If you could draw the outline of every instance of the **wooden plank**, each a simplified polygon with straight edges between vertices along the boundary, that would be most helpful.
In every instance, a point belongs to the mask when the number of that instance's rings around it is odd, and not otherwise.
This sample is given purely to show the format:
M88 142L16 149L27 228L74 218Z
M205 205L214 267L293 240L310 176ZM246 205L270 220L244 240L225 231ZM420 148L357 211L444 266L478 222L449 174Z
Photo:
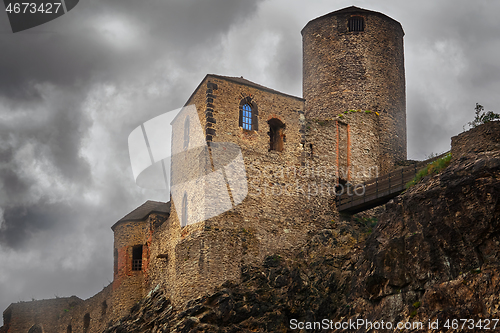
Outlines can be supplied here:
M450 152L447 152L433 158L423 161L417 163L368 180L364 183L365 189L363 196L352 195L350 196L346 193L337 198L337 204L339 211L357 212L374 207L383 203L398 195L406 189L406 184L413 179L418 171L426 165L444 156ZM353 193L353 188L349 191Z

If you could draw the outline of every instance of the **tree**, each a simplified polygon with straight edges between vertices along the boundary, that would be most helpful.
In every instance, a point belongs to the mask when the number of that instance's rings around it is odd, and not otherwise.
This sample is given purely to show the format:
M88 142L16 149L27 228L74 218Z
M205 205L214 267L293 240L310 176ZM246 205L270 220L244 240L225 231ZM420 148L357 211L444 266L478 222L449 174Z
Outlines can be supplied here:
M485 123L492 121L499 120L500 118L500 114L494 113L493 111L489 111L485 112L483 106L477 103L476 102L475 113L475 117L473 121L467 123L472 128L474 128Z

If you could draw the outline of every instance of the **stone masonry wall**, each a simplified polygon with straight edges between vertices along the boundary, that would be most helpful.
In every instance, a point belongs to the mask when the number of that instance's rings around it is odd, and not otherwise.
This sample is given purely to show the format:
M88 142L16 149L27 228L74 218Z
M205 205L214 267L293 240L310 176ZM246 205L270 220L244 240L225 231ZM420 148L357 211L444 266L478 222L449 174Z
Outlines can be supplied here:
M118 269L115 273L114 279L112 285L113 292L112 309L114 315L117 319L124 314L136 302L142 298L144 293L143 286L144 275L143 270L137 271L132 271L132 247L138 245L143 245L143 265L150 258L144 258L144 254L147 253L146 242L150 229L150 225L145 221L124 221L114 227L114 236L115 238L114 247L118 255Z
M233 143L240 148L247 178L248 194L242 203L217 216L181 229L178 214L179 206L174 203L170 217L154 234L151 249L151 264L150 289L160 285L176 303L208 292L227 280L239 281L242 266L260 261L267 255L281 251L285 256L289 250L302 246L310 229L324 228L333 219L332 198L317 195L315 179L305 171L303 152L304 125L299 119L304 107L302 99L209 75L201 84L187 104L197 101L196 106L200 119L206 119L207 102L205 89L210 89L210 127L211 145L212 156L217 156L221 165L209 171L213 172L229 164L235 155L229 152L226 159L218 150L225 149L224 143ZM215 204L217 197L212 194L229 193L233 205L237 200L234 195L243 184L226 185L225 181L206 179L203 185L206 201ZM258 107L258 131L243 130L239 125L239 107L242 99L249 99ZM276 118L286 125L284 132L283 151L270 151L270 141L268 119ZM202 201L190 201L188 205L198 204ZM235 146L226 146L230 151Z
M379 113L380 139L380 163L383 170L389 170L397 160L406 160L406 111L403 38L404 33L399 23L382 14L358 9L353 9L329 14L309 22L302 31L303 41L303 88L306 105L305 111L306 118L323 120L333 118L339 113L353 109L364 111L368 110ZM353 16L364 18L365 30L349 32L347 26L348 19Z
M111 299L112 287L109 285L96 295L86 300L82 300L75 296L70 297L36 301L15 303L10 306L4 314L4 321L7 313L8 320L4 324L2 333L8 333L27 332L32 326L37 325L45 332L55 333L80 332L86 332L90 333L103 331L110 320L114 319L111 304Z
M381 172L380 159L379 117L375 113L356 112L341 115L343 116L326 120L308 119L306 127L306 163L311 173L315 174L320 184L324 184L325 195L330 187L331 196L334 197L333 188L337 183L339 179L355 184L377 176Z
M71 309L84 301L75 296L67 298L60 298L27 302L13 303L4 313L4 324L5 332L27 332L34 325L39 325L43 328L45 332L51 332L59 328L54 327L54 323L58 323L60 318L65 315L65 309ZM6 313L9 320L5 321Z

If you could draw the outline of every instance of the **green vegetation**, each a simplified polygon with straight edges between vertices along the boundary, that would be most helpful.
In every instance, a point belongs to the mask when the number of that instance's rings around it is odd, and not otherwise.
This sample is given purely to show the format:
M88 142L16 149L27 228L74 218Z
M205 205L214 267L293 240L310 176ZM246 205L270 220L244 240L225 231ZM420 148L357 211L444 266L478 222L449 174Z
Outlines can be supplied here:
M407 183L406 186L407 189L415 185L420 182L420 180L428 175L435 174L437 174L447 167L450 163L451 159L451 153L448 153L448 154L441 158L431 163L430 163L424 168L418 171L414 179Z
M420 301L416 301L418 302L413 303L413 307L417 309L421 306L421 302Z
M360 217L356 215L355 214L354 219L356 222L360 222L364 224L369 227L375 227L378 221L378 219L374 217Z
M473 121L466 123L472 128L473 128L491 121L500 120L500 114L494 113L493 111L489 111L485 112L483 106L477 103L476 102L475 113L475 117Z

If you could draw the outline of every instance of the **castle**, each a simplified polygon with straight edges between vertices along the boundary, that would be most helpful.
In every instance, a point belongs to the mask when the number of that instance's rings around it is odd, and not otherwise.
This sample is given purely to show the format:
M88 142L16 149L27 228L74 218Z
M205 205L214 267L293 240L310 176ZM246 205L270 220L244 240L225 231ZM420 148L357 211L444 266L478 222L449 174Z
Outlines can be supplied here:
M312 20L303 29L303 98L285 94L238 77L206 75L185 104L195 106L192 112L182 112L176 117L172 145L172 184L171 201L167 203L148 201L112 225L114 236L114 278L112 283L92 298L83 300L75 296L71 297L11 304L3 313L4 323L0 333L35 332L98 332L127 313L134 304L153 290L161 287L176 305L210 291L227 280L239 281L242 267L262 261L267 255L278 253L284 255L302 246L307 239L308 231L326 227L336 217L335 192L339 185L359 182L391 170L397 161L406 159L406 119L403 44L404 33L400 23L383 14L355 7L347 7ZM243 173L247 182L231 182L231 178ZM233 161L239 161L234 168L227 168ZM197 131L192 124L199 124L202 130ZM222 208L223 213L213 211L214 207Z

